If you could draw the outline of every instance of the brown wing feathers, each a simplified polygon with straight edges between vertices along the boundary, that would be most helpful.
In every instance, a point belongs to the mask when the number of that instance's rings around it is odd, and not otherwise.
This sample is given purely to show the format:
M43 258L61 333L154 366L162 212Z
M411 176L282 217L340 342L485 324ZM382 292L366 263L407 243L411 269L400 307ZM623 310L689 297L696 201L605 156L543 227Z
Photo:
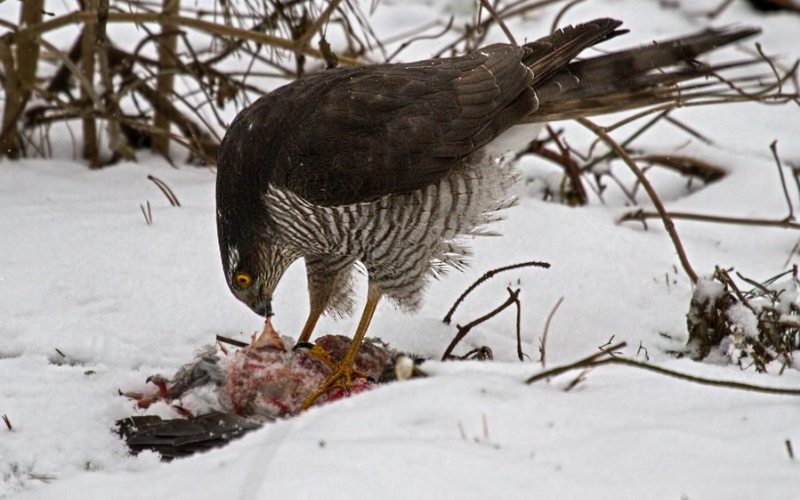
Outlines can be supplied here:
M691 63L700 54L757 33L754 29L710 30L697 35L580 60L573 60L586 48L624 33L614 19L600 19L564 29L520 47L503 44L492 45L462 57L326 71L283 87L257 101L232 124L221 149L219 168L233 170L237 176L255 181L263 191L267 183L290 189L313 203L335 205L374 199L383 195L420 189L446 176L469 155L515 124L586 116L655 104L676 98L675 83L713 73L715 69ZM705 81L683 86L704 93Z
M675 84L692 79L712 75L717 71L731 65L707 66L696 63L695 59L702 54L758 33L757 29L745 28L739 29L708 30L699 34L589 58L571 63L542 84L535 87L540 100L539 110L525 121L538 122L574 118L630 109L657 104L675 99L676 93Z

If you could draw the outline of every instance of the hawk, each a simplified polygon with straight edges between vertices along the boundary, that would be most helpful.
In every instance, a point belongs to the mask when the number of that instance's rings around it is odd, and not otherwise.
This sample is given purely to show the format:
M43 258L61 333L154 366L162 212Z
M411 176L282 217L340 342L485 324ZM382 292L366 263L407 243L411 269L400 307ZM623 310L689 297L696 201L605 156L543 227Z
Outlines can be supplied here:
M327 360L335 373L304 402L306 407L332 386L348 387L357 373L352 364L382 296L408 312L419 308L427 281L448 269L465 267L470 251L465 239L489 232L485 227L516 201L508 192L515 179L514 168L487 153L486 145L514 125L596 115L710 95L707 81L687 82L712 75L726 66L710 67L695 62L698 55L758 33L750 28L708 30L694 35L582 59L575 58L587 48L627 32L616 19L599 19L557 31L526 45L493 44L463 56L414 62L333 69L299 79L262 97L240 113L230 125L219 150L216 189L218 239L226 282L234 295L269 322L275 288L290 263L304 257L307 271L310 312L298 342L307 343L321 314L348 314L353 307L353 274L358 262L366 269L368 284L366 305L347 354L339 361Z

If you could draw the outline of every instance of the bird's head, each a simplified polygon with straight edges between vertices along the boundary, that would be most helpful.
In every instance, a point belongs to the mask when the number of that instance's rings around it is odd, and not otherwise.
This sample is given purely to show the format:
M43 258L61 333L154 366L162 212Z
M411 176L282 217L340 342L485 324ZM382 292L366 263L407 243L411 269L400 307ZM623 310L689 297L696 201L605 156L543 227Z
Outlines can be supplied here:
M234 296L244 303L257 314L267 317L273 316L272 302L273 294L281 277L292 262L298 257L274 245L266 244L250 244L248 245L226 245L221 248L222 263L227 283Z
M241 113L231 124L220 146L217 164L216 193L218 242L226 281L233 294L259 315L271 317L273 293L285 271L300 255L276 239L276 232L265 197L273 176L274 157L282 121L271 116L270 109L276 98L268 97L258 101Z

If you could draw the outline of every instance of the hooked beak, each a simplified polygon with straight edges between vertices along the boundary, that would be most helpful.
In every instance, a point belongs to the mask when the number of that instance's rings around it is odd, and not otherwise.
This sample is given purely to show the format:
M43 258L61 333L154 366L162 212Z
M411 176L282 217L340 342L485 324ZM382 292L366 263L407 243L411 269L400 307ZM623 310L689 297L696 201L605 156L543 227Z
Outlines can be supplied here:
M262 298L252 308L255 313L261 316L268 318L274 315L272 308L271 300Z

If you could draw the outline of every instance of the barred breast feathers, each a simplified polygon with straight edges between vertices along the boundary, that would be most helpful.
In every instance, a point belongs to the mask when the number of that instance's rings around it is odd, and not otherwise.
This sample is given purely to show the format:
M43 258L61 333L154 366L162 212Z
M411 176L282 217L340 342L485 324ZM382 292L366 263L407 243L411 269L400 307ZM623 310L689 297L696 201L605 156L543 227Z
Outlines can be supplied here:
M426 283L453 268L462 269L467 266L472 252L468 241L474 236L499 236L488 225L504 218L502 211L515 205L519 200L509 193L520 175L509 160L494 158L480 152L474 154L447 177L423 189L408 193L386 195L374 201L340 206L321 206L315 205L289 191L271 186L266 195L266 201L277 229L274 238L284 237L287 245L297 246L296 250L304 255L325 256L339 255L344 259L356 258L366 267L371 281L403 310L415 310L420 306Z

